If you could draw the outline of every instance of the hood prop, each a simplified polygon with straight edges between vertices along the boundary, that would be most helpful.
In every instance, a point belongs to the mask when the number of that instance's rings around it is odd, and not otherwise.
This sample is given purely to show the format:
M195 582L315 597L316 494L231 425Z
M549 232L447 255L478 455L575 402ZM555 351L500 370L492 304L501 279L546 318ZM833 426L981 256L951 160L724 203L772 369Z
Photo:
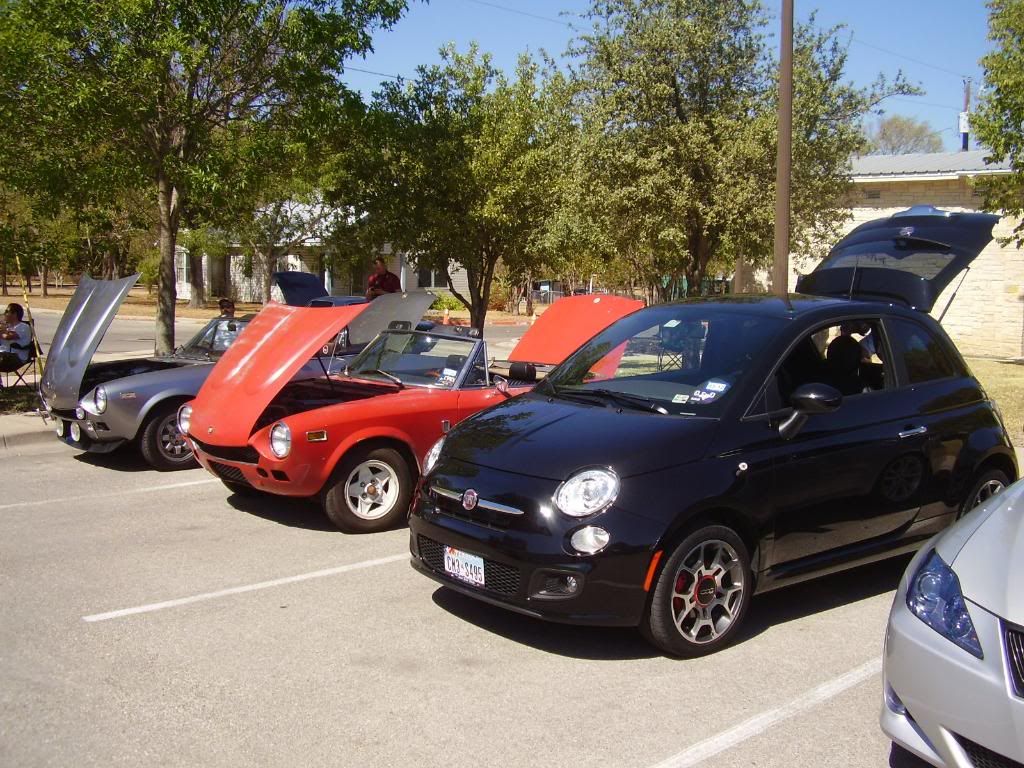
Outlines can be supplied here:
M937 322L941 323L952 303L955 299L959 290L963 283L967 275L970 270L970 266L967 266L964 270L958 283L951 296L939 317Z

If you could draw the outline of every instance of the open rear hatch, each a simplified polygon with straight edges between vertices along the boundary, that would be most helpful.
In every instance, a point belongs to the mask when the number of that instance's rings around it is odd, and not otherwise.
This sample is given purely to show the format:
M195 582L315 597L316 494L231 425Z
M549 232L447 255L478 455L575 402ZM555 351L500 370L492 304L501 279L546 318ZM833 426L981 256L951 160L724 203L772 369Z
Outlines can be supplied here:
M267 305L248 325L215 365L193 402L190 433L202 441L223 446L244 446L263 412L294 375L330 340L348 326L350 345L364 344L395 322L411 328L434 300L433 294L418 292L403 294L386 294L370 303L335 307L299 307L272 303Z
M83 378L91 360L122 303L140 276L136 274L119 280L99 280L83 275L61 318L47 353L40 385L41 396L48 407L56 409L74 409L78 405Z
M799 277L796 291L805 294L902 303L918 310L930 312L942 291L970 265L992 239L992 229L1000 217L992 214L947 212L930 206L916 206L911 209L860 225L836 244L825 259L810 274Z

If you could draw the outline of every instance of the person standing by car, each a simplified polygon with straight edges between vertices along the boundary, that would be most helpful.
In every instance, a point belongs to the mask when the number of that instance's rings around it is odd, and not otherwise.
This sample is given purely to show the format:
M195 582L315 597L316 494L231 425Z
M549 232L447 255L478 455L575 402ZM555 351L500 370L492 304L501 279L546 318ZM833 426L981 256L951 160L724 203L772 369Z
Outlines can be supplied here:
M6 364L27 363L29 353L28 348L31 343L31 330L28 324L23 321L24 315L24 308L19 303L9 303L5 309L4 316L4 325L0 331L0 365ZM12 345L20 345L20 349L12 348Z
M368 280L368 288L366 292L366 299L372 300L386 293L393 293L401 291L401 283L399 277L388 270L385 260L379 257L374 260L374 270Z
M224 297L220 299L218 303L221 318L234 318L235 314L235 305L232 299Z

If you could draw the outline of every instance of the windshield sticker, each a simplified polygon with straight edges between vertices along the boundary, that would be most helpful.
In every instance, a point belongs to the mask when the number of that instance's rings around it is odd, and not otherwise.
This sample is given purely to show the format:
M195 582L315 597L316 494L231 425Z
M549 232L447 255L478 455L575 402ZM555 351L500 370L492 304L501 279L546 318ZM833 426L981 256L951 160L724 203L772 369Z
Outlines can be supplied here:
M455 380L455 372L448 373L452 369L444 369L444 373L438 377L435 383L436 386L445 387L449 387L454 386Z
M676 319L672 319L664 323L663 327L668 328L674 328L680 324L680 320Z
M679 404L686 403L690 401L690 396L686 394L675 394L672 399L672 403Z
M442 376L448 376L453 377L457 375L457 370L449 368L444 368L442 372Z
M703 389L696 389L690 398L691 402L700 403L706 403L715 400L719 395L719 393Z
M729 383L716 379L711 379L700 388L721 394L727 391L729 387Z

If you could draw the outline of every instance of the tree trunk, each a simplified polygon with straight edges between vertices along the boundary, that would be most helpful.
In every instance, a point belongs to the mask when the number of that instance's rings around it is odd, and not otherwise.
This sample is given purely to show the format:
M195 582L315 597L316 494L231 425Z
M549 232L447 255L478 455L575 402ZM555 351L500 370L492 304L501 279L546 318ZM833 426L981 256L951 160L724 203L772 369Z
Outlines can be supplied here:
M157 178L159 215L158 226L160 259L155 333L155 354L164 355L172 353L174 349L174 332L176 291L175 274L175 249L179 218L179 207L178 192L161 169Z
M8 288L8 266L6 253L2 256L0 256L0 291L3 291L0 295L7 296L9 295Z
M189 266L189 279L191 291L189 306L195 308L202 308L205 304L205 283L203 271L203 254L196 249L191 249L188 254Z
M48 285L49 269L47 264L43 261L40 271L40 278L41 294L44 298L48 296Z

